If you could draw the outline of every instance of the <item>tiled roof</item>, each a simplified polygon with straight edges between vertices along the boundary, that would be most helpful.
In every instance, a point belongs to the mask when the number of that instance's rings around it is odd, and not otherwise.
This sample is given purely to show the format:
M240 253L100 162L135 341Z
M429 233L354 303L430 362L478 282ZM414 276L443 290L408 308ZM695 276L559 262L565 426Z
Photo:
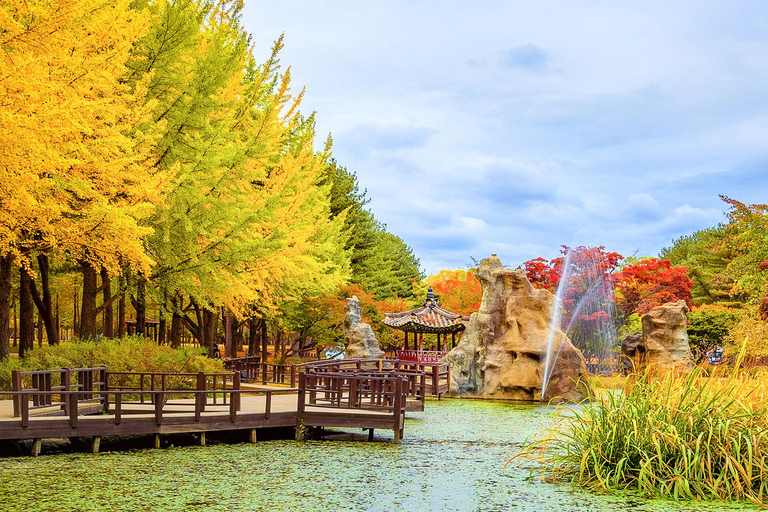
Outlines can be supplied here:
M410 332L431 332L440 333L461 331L465 328L464 322L468 321L469 317L453 313L440 307L430 287L425 301L422 307L399 313L386 314L382 322L389 327Z

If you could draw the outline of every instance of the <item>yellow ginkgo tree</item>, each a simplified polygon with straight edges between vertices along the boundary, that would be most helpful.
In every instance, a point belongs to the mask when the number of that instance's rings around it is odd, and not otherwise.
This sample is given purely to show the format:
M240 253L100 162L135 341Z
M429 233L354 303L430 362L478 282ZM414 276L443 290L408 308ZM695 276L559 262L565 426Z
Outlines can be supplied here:
M117 269L121 263L148 269L151 263L141 240L149 231L139 223L157 199L164 177L150 172L146 162L152 147L152 133L137 133L133 129L146 114L142 84L131 87L122 80L127 71L125 65L136 42L146 33L149 12L132 8L129 0L10 0L0 3L0 357L7 355L7 318L11 266L15 264L35 278L31 263L33 257L45 259L53 252L65 253L89 265ZM51 342L58 338L51 314L50 295L34 293ZM41 262L38 269L45 271L47 266Z

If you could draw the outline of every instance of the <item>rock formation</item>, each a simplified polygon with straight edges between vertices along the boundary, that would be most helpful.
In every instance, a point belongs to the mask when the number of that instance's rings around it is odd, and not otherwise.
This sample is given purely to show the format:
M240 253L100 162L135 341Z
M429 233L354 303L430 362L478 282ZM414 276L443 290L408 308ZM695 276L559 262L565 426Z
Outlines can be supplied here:
M346 358L359 358L363 359L380 358L384 358L384 353L380 348L379 343L370 325L366 323L361 322L360 307L358 298L355 296L346 299L347 304L345 307L345 317L343 325L343 331L346 343Z
M621 342L621 369L624 374L632 373L645 364L645 348L642 334L627 335Z
M688 308L685 301L681 300L674 303L670 302L654 308L641 319L643 335L642 344L645 352L645 356L638 370L644 370L647 366L653 374L662 371L688 372L693 368L694 364L687 333L687 316Z
M555 397L566 400L578 400L584 397L586 369L585 361L582 355L559 328L554 335L553 352L558 354L545 396L541 395L548 340L554 298L550 291L534 289L523 272L504 269L498 257L494 255L481 261L476 276L483 286L483 296L479 311L471 316L469 325L462 337L459 345L443 359L451 365L451 393L481 395L487 397L526 400L548 400Z

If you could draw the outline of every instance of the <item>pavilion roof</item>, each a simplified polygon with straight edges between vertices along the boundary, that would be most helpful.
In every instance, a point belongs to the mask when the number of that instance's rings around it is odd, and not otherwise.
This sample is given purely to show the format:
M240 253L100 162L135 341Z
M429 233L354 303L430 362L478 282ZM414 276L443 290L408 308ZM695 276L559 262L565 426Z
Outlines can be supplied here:
M440 307L431 287L429 287L426 299L421 307L403 312L386 314L381 322L390 327L409 332L440 333L448 333L460 331L466 328L464 322L468 321L470 317L450 312Z

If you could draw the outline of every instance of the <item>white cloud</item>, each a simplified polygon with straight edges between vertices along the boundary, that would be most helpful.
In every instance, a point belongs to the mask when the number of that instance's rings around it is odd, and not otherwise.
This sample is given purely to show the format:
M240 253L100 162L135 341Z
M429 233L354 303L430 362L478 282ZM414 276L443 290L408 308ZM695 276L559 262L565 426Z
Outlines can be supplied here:
M759 2L666 2L654 0L640 4L560 2L551 3L467 2L385 2L322 1L309 3L289 0L282 2L247 2L243 24L253 33L261 59L280 32L287 34L281 62L291 66L294 85L308 87L302 110L317 111L319 140L332 131L337 161L358 174L361 187L368 189L374 214L413 247L428 272L460 266L495 251L510 266L537 256L555 257L561 245L601 245L622 253L654 254L675 237L722 222L724 206L717 195L723 193L747 202L762 202L768 194L766 132L768 122L768 36L768 6Z

